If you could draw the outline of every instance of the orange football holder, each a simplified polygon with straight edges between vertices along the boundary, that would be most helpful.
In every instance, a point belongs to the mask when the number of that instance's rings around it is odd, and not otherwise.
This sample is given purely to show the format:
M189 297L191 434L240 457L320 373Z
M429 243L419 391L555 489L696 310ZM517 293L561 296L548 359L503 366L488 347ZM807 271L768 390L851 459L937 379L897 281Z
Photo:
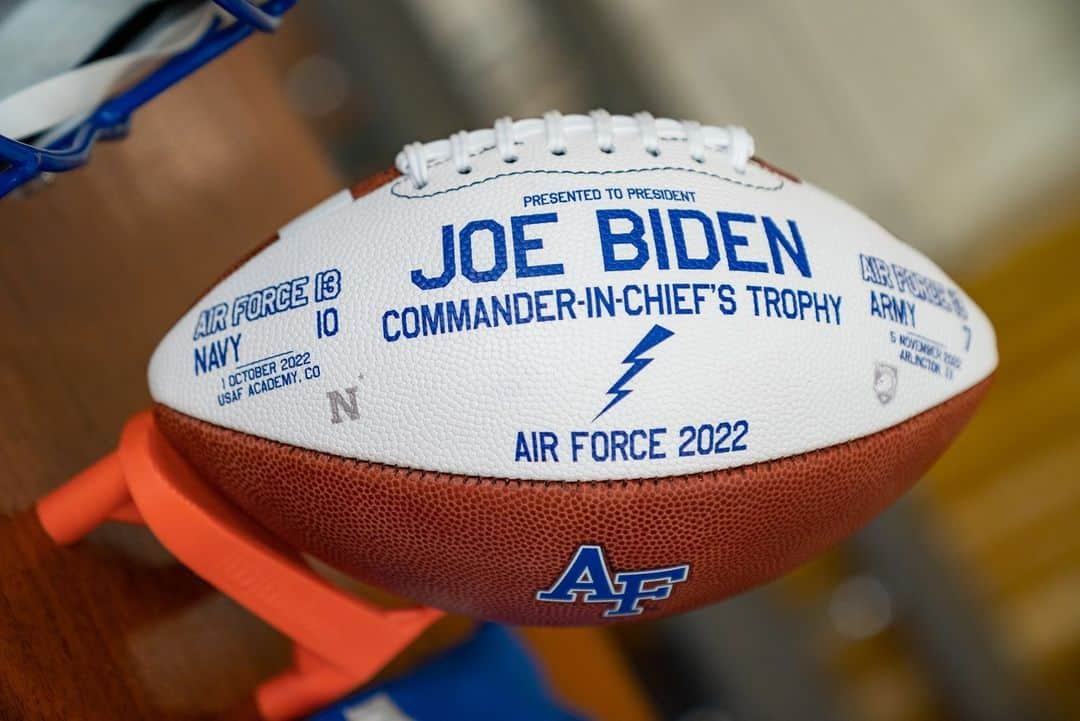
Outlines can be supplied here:
M132 417L123 430L117 449L39 501L36 511L47 534L59 545L73 544L106 520L146 524L163 545L192 571L290 638L294 644L294 663L290 669L262 684L255 692L255 706L265 721L285 721L321 707L370 680L376 673L443 615L440 611L423 607L393 610L379 608L350 595L316 574L293 549L289 548L234 508L196 474L159 432L149 410Z

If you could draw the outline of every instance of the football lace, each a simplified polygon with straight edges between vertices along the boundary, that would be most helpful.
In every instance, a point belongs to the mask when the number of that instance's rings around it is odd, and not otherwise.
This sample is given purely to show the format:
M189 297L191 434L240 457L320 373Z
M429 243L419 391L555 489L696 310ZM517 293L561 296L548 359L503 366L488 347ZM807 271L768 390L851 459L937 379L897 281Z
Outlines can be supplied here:
M461 131L445 139L427 143L416 142L406 145L396 158L396 167L420 189L428 184L430 167L450 160L459 175L472 172L472 157L494 149L505 164L518 161L518 146L543 137L548 152L557 157L567 154L567 136L590 133L594 136L598 149L606 154L616 152L616 143L633 136L654 158L661 155L663 141L681 141L692 162L705 163L707 151L726 153L734 170L742 174L754 152L754 140L746 130L737 126L704 126L694 121L680 121L667 118L655 118L647 112L639 112L632 116L612 115L603 110L595 110L586 115L563 115L557 111L549 111L540 118L528 118L515 121L507 116L496 120L493 127L474 131Z

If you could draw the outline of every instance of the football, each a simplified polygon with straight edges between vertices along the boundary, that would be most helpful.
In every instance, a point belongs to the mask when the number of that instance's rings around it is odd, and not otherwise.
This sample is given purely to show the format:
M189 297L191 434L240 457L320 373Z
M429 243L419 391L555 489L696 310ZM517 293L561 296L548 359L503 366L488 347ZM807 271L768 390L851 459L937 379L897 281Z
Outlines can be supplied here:
M170 330L151 358L149 380L158 428L194 468L252 518L294 546L364 581L428 605L487 619L524 624L591 624L665 615L705 605L774 578L853 533L907 490L945 450L976 409L998 361L993 327L973 301L930 260L842 201L755 157L753 138L742 128L599 112L498 122L491 128L404 148L394 168L333 196L293 221L216 283Z

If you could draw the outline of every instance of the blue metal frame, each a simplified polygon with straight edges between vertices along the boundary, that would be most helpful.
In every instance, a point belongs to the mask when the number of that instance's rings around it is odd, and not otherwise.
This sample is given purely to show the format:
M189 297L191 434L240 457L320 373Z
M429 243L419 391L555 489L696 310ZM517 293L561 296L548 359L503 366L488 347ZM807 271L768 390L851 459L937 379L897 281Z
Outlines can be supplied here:
M282 16L297 0L271 0L258 6L251 0L213 0L236 18L236 22L224 27L218 18L203 37L192 47L173 58L125 92L105 102L74 129L44 147L31 145L0 135L0 159L11 164L0 172L0 198L44 172L62 172L86 164L95 141L123 137L128 132L131 114L144 104L245 39L255 31L274 32Z

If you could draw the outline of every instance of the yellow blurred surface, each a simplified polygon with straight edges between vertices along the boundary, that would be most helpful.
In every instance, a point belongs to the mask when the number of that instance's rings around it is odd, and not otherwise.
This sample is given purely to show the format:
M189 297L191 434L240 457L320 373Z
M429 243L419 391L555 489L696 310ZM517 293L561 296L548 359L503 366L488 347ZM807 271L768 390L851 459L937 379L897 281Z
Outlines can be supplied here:
M925 491L955 556L973 572L990 618L1009 651L1053 705L1061 718L1080 718L1080 340L1080 286L1075 273L1080 264L1080 221L1078 217L1019 249L1016 256L969 285L969 292L994 321L998 334L1000 361L994 390L957 444L934 469Z

